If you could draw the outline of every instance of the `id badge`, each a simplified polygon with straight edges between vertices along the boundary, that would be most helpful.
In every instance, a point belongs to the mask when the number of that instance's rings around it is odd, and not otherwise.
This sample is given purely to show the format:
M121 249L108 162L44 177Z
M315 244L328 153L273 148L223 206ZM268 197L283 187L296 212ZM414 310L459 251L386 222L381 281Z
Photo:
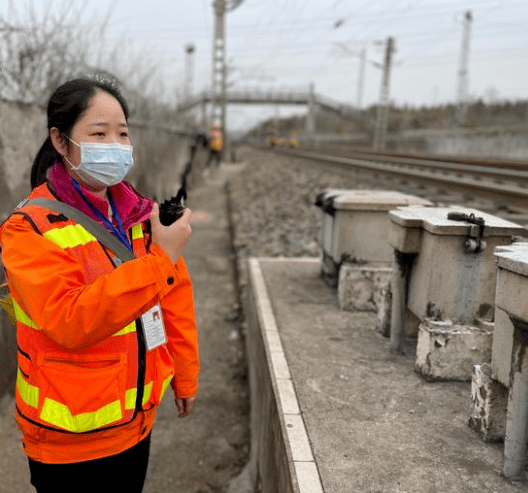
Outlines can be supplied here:
M146 341L146 346L149 351L167 342L162 313L160 305L156 305L141 316L142 324Z

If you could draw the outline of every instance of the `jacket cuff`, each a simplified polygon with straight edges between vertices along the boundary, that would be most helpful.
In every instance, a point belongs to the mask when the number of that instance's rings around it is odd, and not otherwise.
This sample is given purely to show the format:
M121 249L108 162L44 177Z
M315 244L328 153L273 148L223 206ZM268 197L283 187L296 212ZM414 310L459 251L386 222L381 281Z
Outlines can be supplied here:
M197 381L184 381L176 382L176 378L173 378L170 384L173 390L175 397L180 398L187 398L196 397L197 393L198 387Z
M167 287L160 292L160 297L164 296L175 287L179 285L183 280L177 267L172 262L170 258L163 249L154 243L152 243L150 247L150 254L157 260L154 264L158 277L165 285Z

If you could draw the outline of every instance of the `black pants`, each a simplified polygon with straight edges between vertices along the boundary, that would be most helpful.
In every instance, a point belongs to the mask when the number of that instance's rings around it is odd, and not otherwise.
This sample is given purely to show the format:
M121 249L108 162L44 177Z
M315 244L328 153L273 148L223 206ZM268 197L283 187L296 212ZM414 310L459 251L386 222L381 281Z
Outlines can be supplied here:
M36 489L37 493L116 493L120 492L133 493L141 493L145 479L148 465L150 446L150 433L146 438L133 447L119 454L99 459L69 464L47 464L29 459L29 464L31 476L31 483Z
M222 155L222 151L215 150L211 150L206 164L206 168L210 166L213 160L216 162L216 163L217 168L220 164Z

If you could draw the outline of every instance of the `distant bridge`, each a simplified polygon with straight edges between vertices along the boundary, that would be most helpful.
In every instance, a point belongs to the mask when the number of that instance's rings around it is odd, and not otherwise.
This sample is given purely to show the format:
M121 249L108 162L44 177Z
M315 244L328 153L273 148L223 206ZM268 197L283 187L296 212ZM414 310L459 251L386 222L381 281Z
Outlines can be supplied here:
M355 114L357 110L351 106L307 90L306 91L283 89L269 89L253 88L226 92L226 104L258 104L287 105L311 105L319 107L341 116L350 116ZM190 98L179 106L179 111L186 111L198 105L205 105L212 102L212 93L205 91Z

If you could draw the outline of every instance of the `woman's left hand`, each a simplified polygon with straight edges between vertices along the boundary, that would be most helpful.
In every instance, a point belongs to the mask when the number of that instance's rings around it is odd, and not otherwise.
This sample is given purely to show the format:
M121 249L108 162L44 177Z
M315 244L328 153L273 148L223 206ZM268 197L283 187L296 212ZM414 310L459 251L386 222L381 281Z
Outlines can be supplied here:
M195 400L195 397L192 397L188 398L175 398L175 402L178 409L178 416L179 418L183 418L190 414L191 413L193 404Z

